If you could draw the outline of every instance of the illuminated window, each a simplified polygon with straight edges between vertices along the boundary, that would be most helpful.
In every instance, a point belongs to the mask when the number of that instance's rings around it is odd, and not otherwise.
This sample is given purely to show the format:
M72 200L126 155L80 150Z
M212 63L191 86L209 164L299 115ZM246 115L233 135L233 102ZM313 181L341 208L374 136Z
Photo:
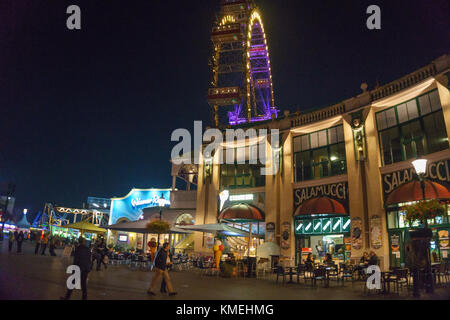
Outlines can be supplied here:
M346 172L346 161L343 126L338 126L296 137L293 138L294 158L294 164L295 168L294 175L295 181L302 181L343 174Z
M382 111L376 114L376 118L379 135L381 157L384 165L415 158L424 155L447 149L449 147L447 134L438 92L436 90L401 104Z

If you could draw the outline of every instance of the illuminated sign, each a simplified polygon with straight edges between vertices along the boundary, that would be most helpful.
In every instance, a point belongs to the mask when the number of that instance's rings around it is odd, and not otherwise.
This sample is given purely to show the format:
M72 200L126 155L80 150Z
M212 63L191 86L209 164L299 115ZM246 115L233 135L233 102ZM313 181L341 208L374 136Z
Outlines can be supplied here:
M119 235L119 239L117 239L121 242L127 242L128 240L128 236L126 235Z
M125 219L129 221L136 221L140 219L143 213L143 209L150 207L166 206L170 206L170 193L171 189L133 189L124 197L111 199L110 217L109 224L115 224L120 219Z
M401 185L411 181L415 179L416 175L414 168L410 166L410 168L405 169L389 173L382 175L383 190L383 194L385 198L394 190ZM450 182L450 167L449 160L443 160L427 164L427 169L424 177L428 180L432 181L448 186Z
M239 195L230 195L229 197L230 201L252 201L254 199L254 195L252 194L243 194Z
M321 234L346 233L350 231L350 219L347 215L343 217L339 217L312 219L304 219L295 221L295 234L300 235L307 235L312 234L316 235Z

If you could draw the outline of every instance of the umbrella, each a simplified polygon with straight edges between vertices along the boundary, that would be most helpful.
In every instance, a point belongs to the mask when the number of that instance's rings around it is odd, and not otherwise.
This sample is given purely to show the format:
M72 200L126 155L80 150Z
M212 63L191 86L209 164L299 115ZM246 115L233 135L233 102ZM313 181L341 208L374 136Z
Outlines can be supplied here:
M178 228L185 230L214 233L221 233L230 236L240 236L247 237L248 233L244 231L237 228L232 227L222 223L219 223L215 224L207 224L199 225L179 226Z
M139 221L127 222L117 223L106 227L107 229L127 232L142 233L148 233L146 225L150 222L152 221L150 220L137 220ZM191 233L190 231L181 229L177 227L172 226L168 232L166 232L170 234L185 233Z
M81 222L72 223L74 224L63 225L60 227L68 228L77 229L81 231L81 232L96 233L106 233L107 230L99 227L93 224L86 221L79 221Z

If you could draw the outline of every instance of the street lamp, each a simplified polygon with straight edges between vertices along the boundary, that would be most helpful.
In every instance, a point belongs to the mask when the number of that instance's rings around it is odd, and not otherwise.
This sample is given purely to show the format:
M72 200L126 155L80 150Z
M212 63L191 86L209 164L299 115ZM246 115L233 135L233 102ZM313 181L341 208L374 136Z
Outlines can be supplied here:
M422 191L422 199L425 200L425 181L424 177L426 172L427 159L418 159L413 161L412 162L412 163L417 174L420 182L420 184ZM426 228L428 226L426 220L425 224Z
M427 162L427 159L419 159L412 161L415 170L419 180L422 191L422 200L424 201L426 200L425 191L425 178ZM433 293L433 282L431 266L430 255L430 238L425 238L426 244L426 259L425 280L427 283L426 288L427 293ZM414 295L419 296L419 290L417 280L418 282L418 270L415 270L414 280ZM428 222L425 218L425 230L429 230L428 227Z

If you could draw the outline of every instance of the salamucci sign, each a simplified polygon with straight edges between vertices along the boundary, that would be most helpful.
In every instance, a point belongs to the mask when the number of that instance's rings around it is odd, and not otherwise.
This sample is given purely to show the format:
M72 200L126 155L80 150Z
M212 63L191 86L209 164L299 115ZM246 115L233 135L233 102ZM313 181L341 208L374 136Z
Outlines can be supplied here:
M382 175L383 193L384 199L394 190L401 185L408 182L412 181L416 178L416 174L414 168L410 168L401 170ZM444 185L448 186L450 181L449 166L449 159L427 164L427 171L424 177L428 180L440 183Z
M348 182L340 182L331 184L315 186L296 189L294 191L294 205L295 209L300 205L307 200L314 198L326 196L333 199L339 200L344 206L344 207L348 208Z

